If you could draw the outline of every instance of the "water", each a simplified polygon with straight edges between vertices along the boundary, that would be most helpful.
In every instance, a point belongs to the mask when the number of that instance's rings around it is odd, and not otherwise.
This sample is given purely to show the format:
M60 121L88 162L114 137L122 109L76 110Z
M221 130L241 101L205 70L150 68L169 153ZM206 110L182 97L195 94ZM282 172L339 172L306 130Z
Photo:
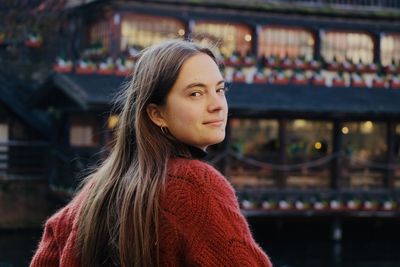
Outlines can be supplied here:
M400 267L400 233L399 220L395 218L387 219L365 218L351 218L343 219L340 223L342 234L342 240L334 242L332 238L333 234L332 221L336 218L295 219L291 218L279 219L270 219L254 219L250 220L250 224L256 239L268 254L273 262L275 267L396 267Z
M378 220L350 220L342 223L343 235L343 240L339 242L331 240L331 225L328 220L293 220L289 218L284 220L272 219L256 219L250 220L250 225L256 239L268 254L276 267L400 267L400 234L399 220L382 221ZM14 231L0 231L0 267L27 267L41 235L41 230L26 230Z
M31 258L37 246L37 243L41 235L41 230L13 230L9 231L0 231L0 267L24 267L28 266Z

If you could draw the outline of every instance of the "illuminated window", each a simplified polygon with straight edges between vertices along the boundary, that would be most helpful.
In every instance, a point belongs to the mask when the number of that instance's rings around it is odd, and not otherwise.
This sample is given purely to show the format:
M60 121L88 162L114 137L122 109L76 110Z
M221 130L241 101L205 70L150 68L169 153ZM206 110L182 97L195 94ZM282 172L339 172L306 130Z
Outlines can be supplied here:
M99 21L95 23L90 27L89 35L90 43L91 44L101 44L102 48L106 50L110 50L110 39L111 27L109 22L107 21Z
M373 63L373 43L372 38L368 34L356 32L344 32L329 31L321 33L321 53L324 59L328 62L333 62L336 57L336 62L344 62L346 59L354 63L359 63L360 61L365 64Z
M396 166L393 171L394 171L394 182L393 184L395 188L400 188L400 124L397 124L396 128L395 129L395 135L394 150L394 154L395 166Z
M221 53L226 56L230 56L233 52L238 51L244 56L246 52L251 50L251 43L252 37L250 28L243 25L222 23L218 22L204 22L200 21L195 23L192 29L193 38L197 41L214 44L217 44Z
M282 58L286 56L293 57L303 57L308 60L311 60L313 57L314 45L314 38L312 34L306 30L294 28L290 28L270 27L263 27L259 35L259 56L263 55L266 56L277 56Z
M98 128L96 122L94 118L86 117L72 117L71 119L70 138L70 142L71 146L86 147L90 147L97 146L99 143Z
M362 122L351 122L343 123L343 128L347 129L342 137L342 149L343 153L342 168L342 179L341 184L346 187L371 187L373 188L383 186L384 169L378 167L385 164L387 156L386 127L386 123L367 121Z
M152 16L142 15L135 15L133 16L128 16L123 19L121 26L121 50L125 50L130 47L143 48L154 44L164 40L174 38L181 37L185 35L185 31L183 23L174 19L169 18Z
M400 62L400 34L386 34L388 35L383 35L380 41L381 43L381 61L382 65L386 66L390 64L391 64L393 60L396 64Z
M332 123L320 121L312 121L300 119L287 121L287 139L286 148L287 162L292 165L296 165L299 167L287 170L287 178L286 185L289 187L312 188L327 188L330 184L330 165L333 158L331 154L332 152Z
M279 158L279 128L278 121L274 120L260 119L230 119L231 139L231 149L234 156L229 157L228 166L226 173L236 187L247 186L272 186L276 185L276 174L270 166L273 164L278 164Z

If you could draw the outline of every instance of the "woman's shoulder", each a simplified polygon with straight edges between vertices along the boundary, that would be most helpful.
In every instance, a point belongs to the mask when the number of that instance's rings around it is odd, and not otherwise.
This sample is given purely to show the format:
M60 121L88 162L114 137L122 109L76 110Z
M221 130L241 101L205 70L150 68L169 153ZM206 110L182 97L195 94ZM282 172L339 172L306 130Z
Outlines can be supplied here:
M227 179L217 170L209 164L202 161L190 159L172 159L169 163L165 187L160 199L160 204L163 215L175 224L185 227L189 225L204 225L204 223L211 221L222 216L221 210L226 211L231 214L239 214L239 208L234 190Z
M205 162L200 160L195 159L176 158L169 160L168 171L168 179L178 179L190 181L199 185L204 184L216 183L220 182L227 183L226 179L216 168Z
M210 196L213 198L219 198L223 199L232 198L236 199L234 191L228 180L215 168L209 164L200 160L192 159L177 158L175 159L171 159L169 163L166 184L166 190L168 195L175 195L173 191L178 190L180 195L194 195L197 199L199 194L203 196Z

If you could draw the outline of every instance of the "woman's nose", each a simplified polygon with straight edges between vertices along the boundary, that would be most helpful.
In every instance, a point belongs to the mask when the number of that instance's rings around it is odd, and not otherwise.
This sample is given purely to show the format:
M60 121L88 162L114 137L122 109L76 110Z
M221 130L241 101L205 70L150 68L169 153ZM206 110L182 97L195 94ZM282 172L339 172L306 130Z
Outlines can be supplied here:
M211 93L208 99L208 110L209 112L213 112L221 110L225 108L227 104L226 103L226 99L224 95L221 95L217 93L213 93L212 95Z

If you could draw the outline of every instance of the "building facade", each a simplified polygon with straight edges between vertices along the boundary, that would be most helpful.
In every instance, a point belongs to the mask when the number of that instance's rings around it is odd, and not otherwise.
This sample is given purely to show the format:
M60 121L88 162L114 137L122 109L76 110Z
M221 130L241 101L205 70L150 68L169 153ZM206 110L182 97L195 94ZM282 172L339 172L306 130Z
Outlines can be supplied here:
M316 10L307 13L301 8L266 8L256 1L250 1L249 6L207 2L194 4L189 1L91 1L90 3L71 8L66 26L73 30L66 33L63 52L54 65L54 73L40 92L35 103L40 108L54 107L60 114L58 141L88 158L94 152L107 145L112 138L113 129L118 122L118 113L111 113L112 99L134 67L136 54L145 47L163 40L173 38L187 38L196 42L213 44L230 89L227 96L230 108L227 141L212 149L209 160L225 174L238 191L242 207L247 214L264 216L288 214L338 214L345 216L363 216L366 212L372 216L400 216L400 85L400 6L389 7L394 12L384 15L365 10L353 16L339 11L330 13Z

